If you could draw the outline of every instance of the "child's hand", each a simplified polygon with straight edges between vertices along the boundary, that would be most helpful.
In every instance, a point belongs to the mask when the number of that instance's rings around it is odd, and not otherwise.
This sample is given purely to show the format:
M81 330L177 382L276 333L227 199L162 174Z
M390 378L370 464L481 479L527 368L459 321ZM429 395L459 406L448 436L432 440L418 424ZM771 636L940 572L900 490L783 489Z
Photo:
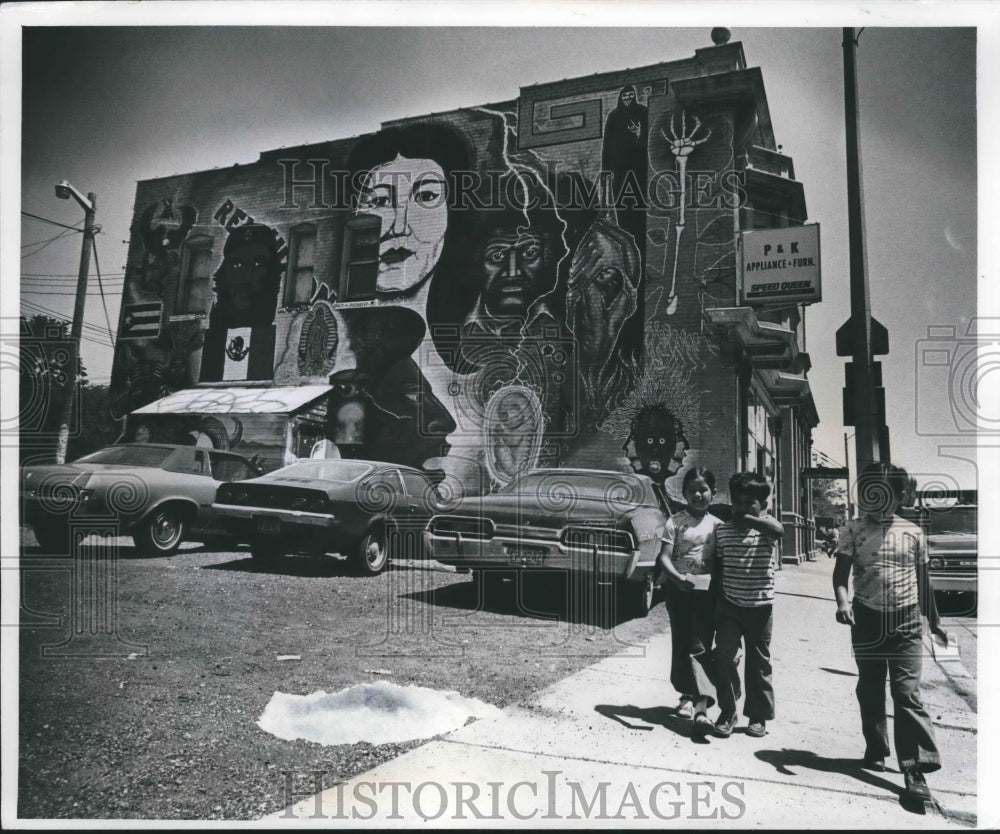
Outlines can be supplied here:
M836 613L836 619L838 623L854 626L855 622L852 608L849 603L839 604Z
M689 581L686 576L680 575L676 577L672 577L676 586L682 590L687 591L691 590L695 587L693 582Z

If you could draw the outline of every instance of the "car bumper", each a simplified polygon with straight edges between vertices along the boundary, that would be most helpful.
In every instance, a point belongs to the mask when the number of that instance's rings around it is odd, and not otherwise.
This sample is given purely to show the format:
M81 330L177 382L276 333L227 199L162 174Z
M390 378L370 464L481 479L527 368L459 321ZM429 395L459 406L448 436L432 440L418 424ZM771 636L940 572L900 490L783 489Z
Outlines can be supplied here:
M943 573L935 573L931 572L930 578L935 591L954 592L976 592L978 584L976 575Z
M501 569L526 571L557 570L594 574L601 578L616 578L641 582L655 569L656 559L644 559L641 551L584 550L566 547L550 539L494 539L487 541L446 536L425 531L423 535L424 552L431 558L444 564L471 569Z
M334 548L345 544L347 537L338 520L331 515L313 512L213 503L219 525L242 540L251 541L260 537L280 537L287 540L290 551L299 546L308 547L318 545Z

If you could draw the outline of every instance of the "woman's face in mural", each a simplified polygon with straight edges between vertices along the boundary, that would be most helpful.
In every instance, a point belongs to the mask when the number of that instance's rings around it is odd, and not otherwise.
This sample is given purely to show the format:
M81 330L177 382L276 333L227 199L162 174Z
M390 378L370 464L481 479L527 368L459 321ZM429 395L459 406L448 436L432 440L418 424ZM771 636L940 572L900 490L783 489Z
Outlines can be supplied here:
M401 292L412 288L424 281L437 263L443 248L448 219L446 182L442 166L430 159L397 157L393 160L375 167L369 172L359 195L358 213L377 215L381 220L378 274L376 288L378 292Z
M250 315L256 305L267 302L262 296L266 287L271 260L271 249L263 243L250 242L233 248L225 258L221 274L222 290L230 310L237 314Z
M512 230L496 230L488 237L483 254L482 264L485 281L482 295L484 308L489 315L499 317L523 317L529 306L551 287L553 280L546 281L545 239L541 234L529 229L524 231Z

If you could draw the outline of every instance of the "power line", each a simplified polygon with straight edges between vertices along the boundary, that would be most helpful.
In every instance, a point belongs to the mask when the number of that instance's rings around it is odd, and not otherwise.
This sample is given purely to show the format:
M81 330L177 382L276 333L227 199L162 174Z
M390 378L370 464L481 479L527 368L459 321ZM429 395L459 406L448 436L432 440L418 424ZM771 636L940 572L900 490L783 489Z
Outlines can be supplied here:
M68 234L70 231L64 231L46 241L41 241L25 245L28 246L33 246L41 244L35 251L20 255L22 260L31 256L36 255L52 243ZM74 231L81 231L79 230L71 230Z
M76 280L78 276L74 274L29 273L23 272L21 274L21 278L62 278ZM119 272L115 273L105 273L105 277L118 276L124 276L126 272Z
M108 335L113 350L115 346L106 302L100 268L95 236L93 243L93 250L95 262L95 268L97 275L99 288L106 321Z
M46 218L22 210L21 215L52 225L75 231L82 231L79 227L79 221L75 226L71 226Z

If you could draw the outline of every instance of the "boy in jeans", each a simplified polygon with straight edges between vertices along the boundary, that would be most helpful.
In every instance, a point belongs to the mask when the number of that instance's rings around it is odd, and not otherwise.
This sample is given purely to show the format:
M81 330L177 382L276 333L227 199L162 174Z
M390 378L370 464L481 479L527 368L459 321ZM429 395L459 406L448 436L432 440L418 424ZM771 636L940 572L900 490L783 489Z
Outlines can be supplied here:
M870 770L883 771L890 750L887 730L885 687L887 672L894 709L893 735L896 753L910 799L930 801L930 791L922 774L940 769L940 760L932 724L918 693L922 664L922 611L926 612L931 631L942 637L928 575L926 538L921 528L894 514L909 483L906 471L883 461L866 465L858 481L858 502L863 516L846 524L837 549L833 580L838 622L851 626L851 639L859 675L856 689L866 747L862 765ZM848 580L853 572L854 604L849 601Z
M715 736L730 737L737 720L736 703L740 689L738 663L741 639L745 644L744 713L749 719L747 735L760 738L765 735L766 721L774 718L774 700L771 676L770 645L776 562L776 542L782 537L783 527L778 520L764 513L770 492L770 485L756 472L741 472L733 475L729 483L733 519L716 527L716 565L719 596L716 605L716 641L717 691L720 713L715 725Z

